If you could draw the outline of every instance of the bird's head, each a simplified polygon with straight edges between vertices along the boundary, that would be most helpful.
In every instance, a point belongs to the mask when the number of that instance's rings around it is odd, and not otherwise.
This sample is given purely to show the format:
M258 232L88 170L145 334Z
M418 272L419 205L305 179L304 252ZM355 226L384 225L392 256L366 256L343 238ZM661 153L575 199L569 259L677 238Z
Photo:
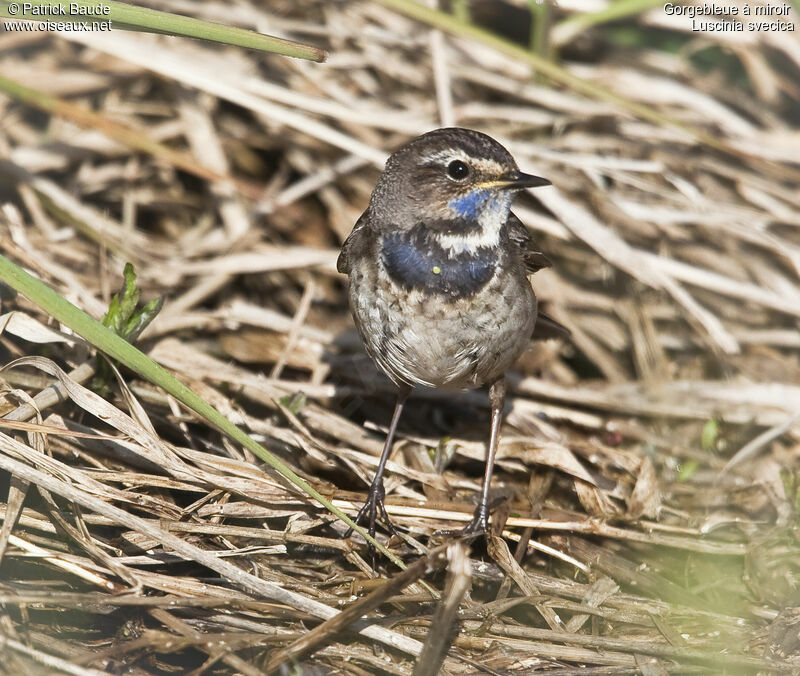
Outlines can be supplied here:
M550 185L549 180L520 172L514 158L501 144L483 133L461 128L444 128L427 133L412 140L389 158L372 196L370 207L376 221L395 230L405 230L420 225L429 229L443 245L454 250L463 250L477 246L491 246L497 243L500 230L508 217L513 193L523 188Z

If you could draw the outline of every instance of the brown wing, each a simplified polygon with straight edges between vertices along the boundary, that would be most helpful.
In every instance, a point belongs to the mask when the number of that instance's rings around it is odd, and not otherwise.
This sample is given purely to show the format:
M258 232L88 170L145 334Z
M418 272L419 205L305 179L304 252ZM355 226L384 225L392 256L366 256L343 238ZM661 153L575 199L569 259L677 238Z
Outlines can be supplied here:
M366 220L367 210L359 218L350 234L343 243L337 262L337 272L349 275L353 259L359 245L362 234L366 225Z
M571 339L571 333L569 329L539 309L532 336L534 340L558 339L567 340Z
M511 212L507 224L509 238L519 249L528 272L532 274L543 268L552 266L550 259L543 253L533 248L534 244L527 230L521 221ZM570 330L539 309L532 337L536 340L542 340L554 338L568 340L571 335Z
M520 220L511 211L507 221L507 229L509 238L519 249L528 272L534 273L543 268L551 267L552 263L546 255L534 248L534 244L526 228Z

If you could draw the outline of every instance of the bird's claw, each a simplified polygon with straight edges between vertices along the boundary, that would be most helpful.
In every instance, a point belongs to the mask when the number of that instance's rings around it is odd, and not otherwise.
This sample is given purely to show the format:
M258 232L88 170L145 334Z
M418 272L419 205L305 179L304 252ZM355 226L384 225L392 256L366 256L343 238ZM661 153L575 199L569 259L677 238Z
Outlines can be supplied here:
M385 496L385 490L382 481L371 485L367 499L355 517L354 521L357 525L361 525L365 521L365 517L368 517L367 525L368 523L367 531L370 536L374 538L376 531L376 526L378 513L379 511L384 524L391 535L399 536L399 534L389 518L384 502ZM352 534L354 529L351 527L345 532L344 537L349 538Z
M471 519L462 529L444 530L436 531L436 535L447 537L452 537L469 539L489 533L489 515L490 511L487 505L483 504L479 504L475 510Z

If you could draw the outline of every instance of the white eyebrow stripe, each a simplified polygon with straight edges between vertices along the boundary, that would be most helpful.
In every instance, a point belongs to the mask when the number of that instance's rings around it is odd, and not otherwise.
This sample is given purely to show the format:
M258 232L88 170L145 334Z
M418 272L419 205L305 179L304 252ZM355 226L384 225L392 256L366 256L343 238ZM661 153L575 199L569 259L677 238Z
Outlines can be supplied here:
M493 160L486 158L473 159L473 163L476 168L487 173L496 174L500 174L505 173L505 167L501 164Z
M448 163L454 160L461 160L479 171L491 174L500 174L504 172L505 168L503 165L489 158L477 158L472 156L460 149L448 149L434 152L427 155L422 158L422 163Z
M423 162L437 163L458 159L471 163L476 159L459 149L447 149L433 152L423 157Z

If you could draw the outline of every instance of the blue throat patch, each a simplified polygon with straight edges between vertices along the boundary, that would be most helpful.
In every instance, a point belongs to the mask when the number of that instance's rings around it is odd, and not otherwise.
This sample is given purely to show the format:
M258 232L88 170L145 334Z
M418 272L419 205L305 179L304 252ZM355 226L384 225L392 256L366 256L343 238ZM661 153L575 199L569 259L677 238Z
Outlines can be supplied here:
M387 235L383 237L381 255L384 266L390 277L398 284L409 290L415 289L447 296L454 299L467 297L479 291L494 275L497 263L496 253L491 249L482 248L473 254L463 253L451 256L418 226L410 232Z
M467 219L479 219L481 208L486 200L492 196L489 190L483 189L475 189L465 195L451 200L448 204L460 217Z

